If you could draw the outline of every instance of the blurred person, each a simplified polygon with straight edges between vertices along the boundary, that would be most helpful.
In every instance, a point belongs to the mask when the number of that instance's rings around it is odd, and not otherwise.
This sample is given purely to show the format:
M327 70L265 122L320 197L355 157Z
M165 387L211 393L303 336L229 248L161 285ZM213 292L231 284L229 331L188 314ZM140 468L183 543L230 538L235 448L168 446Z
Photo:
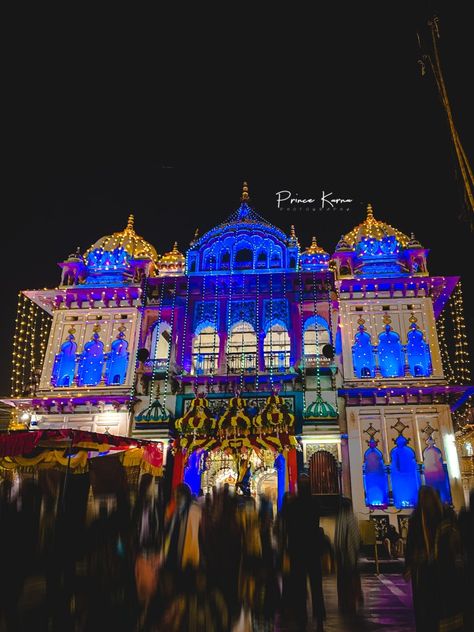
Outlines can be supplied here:
M197 503L192 500L191 488L185 483L180 483L176 488L174 493L175 503L174 511L165 527L165 534L163 552L163 564L165 568L179 577L182 570L187 566L198 567L200 562L199 533L201 518L201 510Z
M387 528L384 540L384 544L387 554L390 559L396 559L403 555L403 542L401 537L394 526L390 523Z
M463 508L460 513L459 518L459 528L462 542L465 568L465 581L464 583L465 591L464 604L465 602L466 629L474 629L474 601L471 594L474 583L474 489L471 489L470 496L469 509Z
M459 566L460 558L460 539L459 532L451 511L444 511L437 491L433 487L423 486L419 489L418 503L410 518L405 557L405 579L411 578L416 627L417 631L428 632L442 630L463 630L462 595L460 582L462 574Z
M362 594L360 574L358 568L358 558L361 542L357 520L353 512L350 498L341 498L340 508L336 519L335 536L335 552L337 575L338 606L340 611L347 614L355 614L358 603L362 602Z
M319 522L320 517L317 501L311 494L310 484L308 475L303 474L298 477L298 493L289 505L287 524L288 546L290 572L290 603L296 623L301 629L305 629L307 622L307 581L309 577L312 601L313 616L316 621L318 631L323 631L323 622L326 617L322 584L321 549Z

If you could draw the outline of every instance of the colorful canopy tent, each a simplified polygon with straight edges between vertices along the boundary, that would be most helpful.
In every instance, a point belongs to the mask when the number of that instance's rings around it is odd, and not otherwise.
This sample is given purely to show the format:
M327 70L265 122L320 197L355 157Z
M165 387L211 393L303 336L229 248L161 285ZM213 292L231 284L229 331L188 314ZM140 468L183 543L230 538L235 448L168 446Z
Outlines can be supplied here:
M272 452L275 458L275 469L279 472L278 481L278 491L279 505L285 491L295 492L296 486L297 469L296 454L299 445L294 434L294 416L288 409L282 397L274 393L269 396L262 410L253 412L247 407L244 399L238 395L231 398L226 409L218 419L214 417L207 399L201 395L196 396L188 410L175 424L177 435L174 446L173 488L185 478L185 470L198 465L199 460L191 458L197 452L214 452L220 449L234 458L237 472L239 472L239 484L248 473L245 466L248 462L249 453L253 451L260 456L264 450Z
M121 462L124 467L140 466L140 471L161 477L163 473L163 443L71 429L48 429L33 431L17 432L0 436L0 469L20 469L42 467L66 467L73 473L82 473L88 469L90 459L111 454L121 454Z

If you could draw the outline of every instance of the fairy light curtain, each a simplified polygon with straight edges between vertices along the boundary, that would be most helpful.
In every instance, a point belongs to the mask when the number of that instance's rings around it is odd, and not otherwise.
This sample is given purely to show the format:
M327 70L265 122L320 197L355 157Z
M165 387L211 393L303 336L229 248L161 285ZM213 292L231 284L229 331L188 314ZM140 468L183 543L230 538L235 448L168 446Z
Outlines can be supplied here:
M39 374L42 368L51 324L51 316L37 305L21 292L18 293L17 313L15 321L15 329L13 339L11 389L11 395L15 397L30 394L34 391L39 380Z

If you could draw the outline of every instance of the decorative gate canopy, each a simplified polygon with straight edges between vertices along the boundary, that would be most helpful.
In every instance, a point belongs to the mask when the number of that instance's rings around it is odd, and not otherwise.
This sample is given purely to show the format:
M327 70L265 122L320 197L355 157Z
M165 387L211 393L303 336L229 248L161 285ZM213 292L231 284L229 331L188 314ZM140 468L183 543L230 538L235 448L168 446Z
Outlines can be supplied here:
M196 450L221 450L235 454L253 449L257 451L264 449L277 453L298 448L298 443L294 434L294 415L290 413L282 397L273 393L267 399L263 410L257 414L252 414L244 399L238 395L230 399L226 409L219 419L213 416L207 399L201 395L193 400L189 409L184 416L177 420L175 425L178 436L174 445L189 454Z

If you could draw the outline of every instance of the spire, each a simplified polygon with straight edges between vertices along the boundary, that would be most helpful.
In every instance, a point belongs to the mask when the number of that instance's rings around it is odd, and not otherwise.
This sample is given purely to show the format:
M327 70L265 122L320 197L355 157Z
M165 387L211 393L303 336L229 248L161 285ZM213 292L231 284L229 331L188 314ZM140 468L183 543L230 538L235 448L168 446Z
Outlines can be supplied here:
M127 225L126 230L132 231L133 229L134 231L134 215L131 213L129 216Z
M175 254L179 254L178 247L178 243L179 242L175 241L173 246L172 253Z
M317 243L316 236L313 236L312 239L311 246L312 248L316 248L318 247Z
M194 235L191 241L190 242L190 246L194 245L198 240L199 238L199 228L196 228Z
M242 192L241 201L242 202L248 203L249 199L248 187L247 182L244 181L243 184Z
M290 236L292 239L296 239L295 225L291 225L290 230Z
M367 208L367 217L366 219L370 221L374 220L373 209L371 203L368 203Z

